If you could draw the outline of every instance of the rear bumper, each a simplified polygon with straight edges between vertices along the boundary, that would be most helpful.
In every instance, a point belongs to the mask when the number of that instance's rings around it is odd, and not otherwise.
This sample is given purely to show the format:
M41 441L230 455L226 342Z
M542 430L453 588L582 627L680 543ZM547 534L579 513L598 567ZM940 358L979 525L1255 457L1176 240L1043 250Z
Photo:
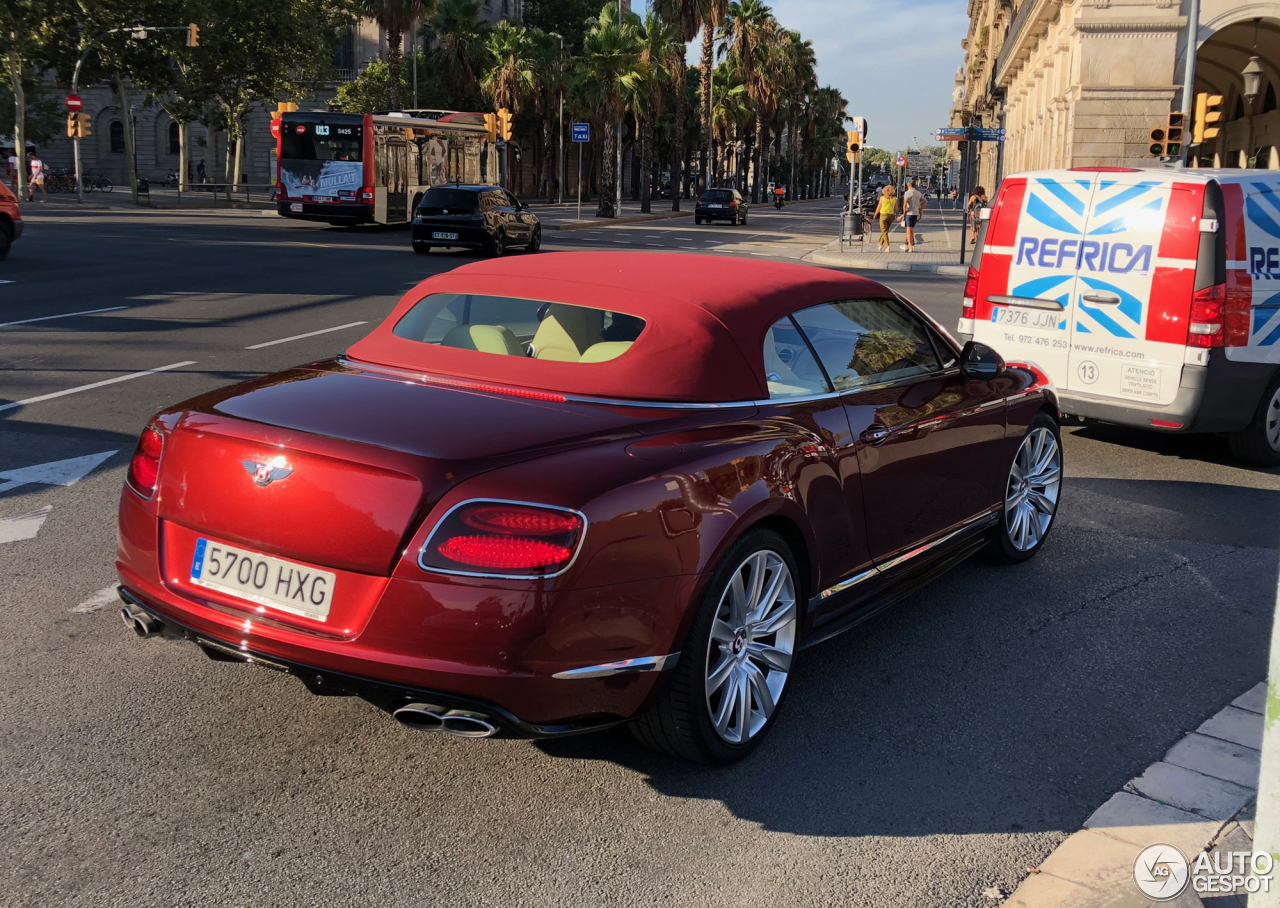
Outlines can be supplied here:
M467 228L454 225L436 225L415 223L412 228L412 241L417 244L433 245L444 247L477 248L486 247L492 239L484 228ZM436 232L458 234L458 240L436 239L431 235Z
M373 205L365 203L312 203L295 200L277 200L277 212L282 216L297 219L327 222L336 220L349 221L353 224L373 222ZM292 210L294 205L300 205L301 211Z
M526 722L497 704L448 692L386 682L286 659L263 652L244 641L237 643L218 638L185 624L166 609L126 586L121 586L118 591L123 601L146 612L164 624L163 636L194 643L210 658L220 661L243 662L294 675L313 693L322 696L358 696L390 713L409 703L426 702L487 717L510 735L535 738L560 737L599 730L621 723L625 718L604 716L582 721L540 725Z
M707 220L733 220L738 217L740 209L695 209L695 216Z
M1206 366L1184 365L1179 388L1173 402L1166 406L1138 406L1121 402L1114 398L1096 396L1063 389L1058 390L1062 413L1165 432L1235 432L1246 427L1256 412L1259 400L1276 369L1275 364L1245 363L1228 360L1222 348L1209 350L1209 360ZM1153 425L1153 420L1178 425Z

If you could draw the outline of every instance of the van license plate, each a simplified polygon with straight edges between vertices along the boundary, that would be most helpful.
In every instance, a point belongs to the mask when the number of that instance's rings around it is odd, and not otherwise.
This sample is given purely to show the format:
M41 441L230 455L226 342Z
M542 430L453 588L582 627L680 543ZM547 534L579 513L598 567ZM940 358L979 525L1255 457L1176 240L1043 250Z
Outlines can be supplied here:
M335 574L310 568L294 563L200 538L197 542L191 570L191 584L220 592L267 607L324 622L329 612L335 584Z
M290 205L290 211L300 213L302 210L302 202L292 202Z
M1046 329L1058 329L1065 318L1064 313L1059 311L1033 310L1010 308L994 308L995 316L994 320L997 324Z
M432 233L432 239L439 240L458 240L460 235L456 232L442 232L436 231Z

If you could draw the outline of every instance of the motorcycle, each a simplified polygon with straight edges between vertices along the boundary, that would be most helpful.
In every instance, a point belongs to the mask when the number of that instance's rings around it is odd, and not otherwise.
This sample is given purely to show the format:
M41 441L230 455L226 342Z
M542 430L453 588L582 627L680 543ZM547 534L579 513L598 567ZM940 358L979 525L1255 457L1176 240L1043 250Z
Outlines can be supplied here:
M775 194L774 199L774 205L777 210L781 210L784 205L784 199L783 195L779 194Z

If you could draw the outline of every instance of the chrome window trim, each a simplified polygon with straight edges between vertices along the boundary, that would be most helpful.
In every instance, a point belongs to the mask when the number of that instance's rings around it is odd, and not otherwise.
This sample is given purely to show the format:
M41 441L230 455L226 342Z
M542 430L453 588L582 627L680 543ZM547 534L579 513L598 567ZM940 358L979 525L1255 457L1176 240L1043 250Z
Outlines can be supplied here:
M417 559L417 566L426 573L506 580L543 580L558 577L570 570L583 548L589 525L588 517L582 512L572 508L539 502L478 497L466 499L450 507L435 523L420 549ZM425 565L423 561L429 545L439 529L453 512L464 506L479 503L507 504L562 511L577 515L583 521L583 528L572 558L564 567L555 573L530 575L500 574L462 570L448 569Z
M619 675L668 670L675 667L681 653L676 652L664 655L641 657L562 671L553 674L552 678L565 680L597 678Z
M850 588L871 578L885 573L900 565L949 541L960 535L984 524L997 522L997 515L993 512L987 512L971 518L958 528L934 540L924 543L909 551L848 579L836 584L819 594L820 600Z

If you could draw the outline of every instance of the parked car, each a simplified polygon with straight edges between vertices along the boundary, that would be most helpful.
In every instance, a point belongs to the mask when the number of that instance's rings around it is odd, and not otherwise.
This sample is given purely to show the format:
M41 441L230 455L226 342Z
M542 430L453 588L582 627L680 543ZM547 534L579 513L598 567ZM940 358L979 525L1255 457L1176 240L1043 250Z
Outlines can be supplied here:
M7 186L0 182L0 260L5 259L8 255L13 242L22 236L24 225L21 215L18 199Z
M646 745L692 760L726 763L748 754L774 725L805 647L848 629L984 547L998 560L1022 563L1043 548L1056 513L1063 466L1054 393L1036 368L1006 364L980 343L959 347L941 327L883 285L852 274L793 264L656 253L568 253L475 263L429 278L407 293L385 321L338 358L223 388L161 411L147 423L132 458L120 502L117 564L125 623L141 636L166 634L193 642L214 659L250 662L292 673L315 693L364 697L407 725L470 738L506 734L551 738L626 723Z
M1280 214L1275 205L1280 178L1274 171L1209 172L1087 167L1012 175L1004 180L991 208L982 212L978 241L965 286L959 331L995 348L1007 356L1035 362L1056 385L1064 413L1163 432L1225 432L1236 457L1246 463L1280 465L1280 259Z
M695 224L701 224L705 221L728 220L735 225L746 225L748 216L748 206L741 194L736 189L706 189L698 199L695 206Z
M428 189L415 212L412 228L413 250L424 255L434 247L456 247L482 249L492 256L499 257L512 247L523 247L529 252L538 252L541 244L541 226L538 218L509 191L491 185L448 184Z

